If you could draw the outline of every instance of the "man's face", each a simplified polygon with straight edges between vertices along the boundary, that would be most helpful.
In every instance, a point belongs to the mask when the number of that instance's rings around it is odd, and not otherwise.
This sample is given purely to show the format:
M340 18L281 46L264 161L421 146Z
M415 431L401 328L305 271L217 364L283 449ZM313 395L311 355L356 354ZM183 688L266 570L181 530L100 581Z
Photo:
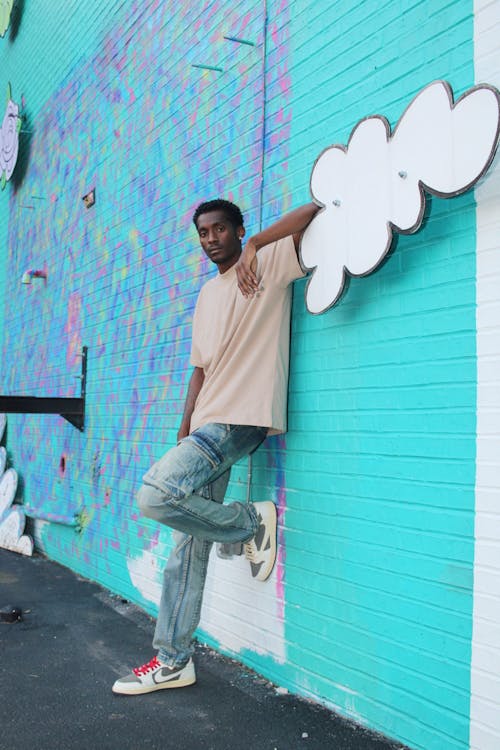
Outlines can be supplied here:
M216 210L199 215L197 222L197 227L201 245L208 258L218 266L219 272L223 273L235 264L241 252L241 240L244 234L244 227L239 227L235 229L222 210Z

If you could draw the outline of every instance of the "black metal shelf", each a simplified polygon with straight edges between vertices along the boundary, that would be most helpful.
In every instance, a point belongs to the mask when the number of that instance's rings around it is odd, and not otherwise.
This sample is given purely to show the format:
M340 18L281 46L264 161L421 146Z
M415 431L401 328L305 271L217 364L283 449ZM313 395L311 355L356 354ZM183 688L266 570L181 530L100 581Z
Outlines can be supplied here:
M57 414L61 416L82 432L84 431L85 408L86 377L87 371L87 347L83 346L81 356L82 364L81 379L81 397L43 397L12 395L6 396L0 395L0 412L9 413Z

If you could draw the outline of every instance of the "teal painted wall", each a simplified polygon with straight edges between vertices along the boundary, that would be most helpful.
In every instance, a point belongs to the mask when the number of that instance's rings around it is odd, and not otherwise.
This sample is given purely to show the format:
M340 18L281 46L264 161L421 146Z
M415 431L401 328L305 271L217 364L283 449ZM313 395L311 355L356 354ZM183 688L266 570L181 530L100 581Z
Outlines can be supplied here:
M287 496L286 640L290 644L288 673L308 694L321 696L350 715L424 750L467 748L472 617L474 491L475 474L475 207L473 194L449 201L432 199L423 228L414 237L399 237L396 249L380 271L366 279L353 279L340 305L319 318L304 314L303 283L296 288L291 385L291 430L287 439L286 478L295 491ZM331 143L346 143L355 121L368 114L386 114L393 127L412 95L432 79L448 79L457 96L474 83L472 3L471 2L336 3L328 24L323 4L299 3L292 17L292 121L289 165L295 195L303 197L313 157Z
M308 183L313 160L326 145L346 143L353 125L366 114L386 114L393 126L413 95L433 78L448 79L457 96L473 83L472 10L470 0L337 3L269 0L266 27L263 3L247 0L236 7L223 0L201 10L197 4L96 2L41 4L26 0L16 39L0 39L0 92L10 79L15 97L22 95L32 129L26 173L16 192L10 184L0 197L0 242L5 233L6 306L0 377L9 392L67 395L77 392L80 347L90 346L86 432L81 434L54 416L10 416L8 450L23 479L24 500L39 516L53 513L78 518L78 529L53 523L37 524L38 541L49 555L155 613L156 606L146 590L157 585L156 567L143 585L132 580L129 567L148 554L161 568L171 548L170 533L139 517L133 499L144 470L174 440L184 395L192 308L200 285L208 273L189 224L197 202L219 193L242 203L250 231L309 198ZM282 619L285 660L262 655L258 642L237 656L277 683L334 707L339 712L422 750L465 750L468 740L473 547L476 372L475 331L475 232L473 195L447 201L432 199L422 228L416 236L400 237L385 265L369 278L353 280L341 303L321 317L305 313L303 281L295 289L290 388L290 430L285 438L273 439L255 456L254 494L276 499L282 514L276 595ZM47 262L50 283L19 289L23 270ZM260 44L236 50L220 39L226 29ZM244 496L245 466L235 470L230 497ZM86 212L80 198L96 184L97 206ZM223 66L225 75L191 68L194 61ZM224 642L202 632L202 638L229 652ZM32 195L46 198L23 210Z

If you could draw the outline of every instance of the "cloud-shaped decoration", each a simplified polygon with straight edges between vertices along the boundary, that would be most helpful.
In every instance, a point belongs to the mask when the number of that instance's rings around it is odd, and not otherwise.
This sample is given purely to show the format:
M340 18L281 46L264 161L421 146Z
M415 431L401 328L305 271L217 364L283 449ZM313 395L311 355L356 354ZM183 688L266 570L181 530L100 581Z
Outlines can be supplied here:
M33 555L33 540L31 536L23 533L25 525L25 515L20 506L13 506L4 518L0 519L0 547L29 556Z
M421 225L425 207L425 190L440 197L455 196L468 190L485 172L492 161L499 138L500 94L494 87L485 84L471 88L454 104L452 90L446 82L437 81L424 88L410 103L392 133L386 117L375 116L362 119L352 131L347 147L335 145L324 150L315 162L311 178L311 192L316 203L323 207L304 232L300 251L304 268L314 269L306 289L306 306L311 313L321 313L336 303L342 294L346 272L352 276L365 276L379 265L390 248L393 230L403 233L414 233Z
M15 470L11 468L4 472L0 478L0 522L11 506L14 500L18 483L18 476Z
M0 547L8 549L26 555L32 555L33 551L33 542L32 538L24 533L26 519L22 507L18 505L13 505L18 483L18 478L17 473L14 469L10 468L0 478Z
M14 4L14 0L0 0L0 37L3 37L9 25L11 12Z
M19 144L19 132L21 128L21 118L19 115L19 107L11 99L10 83L7 90L7 103L5 115L0 130L0 187L4 189L7 181L12 175L17 160Z

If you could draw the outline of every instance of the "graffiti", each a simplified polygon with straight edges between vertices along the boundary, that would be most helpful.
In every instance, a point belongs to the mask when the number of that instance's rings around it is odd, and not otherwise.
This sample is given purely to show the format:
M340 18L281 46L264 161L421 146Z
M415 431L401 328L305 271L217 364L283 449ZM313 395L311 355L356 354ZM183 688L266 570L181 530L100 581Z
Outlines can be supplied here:
M89 347L85 433L79 435L55 417L19 416L15 429L20 461L26 468L26 491L35 514L77 518L77 532L63 537L60 529L45 523L41 531L42 542L76 567L85 565L86 574L105 582L114 570L128 566L130 582L124 593L150 608L158 591L161 568L171 548L170 532L160 534L136 512L135 493L148 466L174 443L189 370L191 318L197 292L211 269L202 255L190 219L200 201L222 195L241 204L249 233L259 228L263 135L263 59L258 48L264 38L263 4L251 2L244 16L226 0L210 4L202 16L194 5L187 10L172 5L168 24L164 4L152 4L147 24L129 24L141 5L137 3L117 16L94 57L87 59L53 95L39 114L31 145L30 166L18 195L9 197L11 214L6 297L18 295L17 276L30 266L51 268L46 294L24 286L22 306L7 311L3 352L14 347L24 361L22 370L2 357L2 379L6 391L72 396L78 393L78 356L83 344ZM285 155L288 117L280 107L269 116L269 136L275 155ZM224 75L185 65L185 49L198 59L225 56ZM272 31L280 74L286 75L284 13ZM48 196L36 204L28 223L16 220L23 195ZM100 201L88 212L80 198L95 184ZM258 46L236 45L223 39L222 26L238 38L252 39ZM157 567L151 565L152 554L158 558ZM178 25L183 34L171 33Z

